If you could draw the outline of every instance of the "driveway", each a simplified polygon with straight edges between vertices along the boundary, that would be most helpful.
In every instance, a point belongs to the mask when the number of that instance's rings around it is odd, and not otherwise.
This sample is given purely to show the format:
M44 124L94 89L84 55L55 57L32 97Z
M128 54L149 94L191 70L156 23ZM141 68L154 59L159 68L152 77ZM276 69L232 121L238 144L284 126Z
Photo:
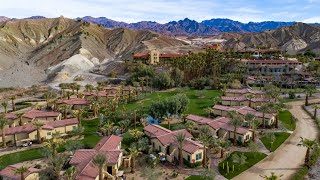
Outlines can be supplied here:
M233 179L238 180L249 180L264 179L259 176L261 175L269 175L273 172L278 175L283 175L281 179L285 180L290 179L291 176L303 165L306 151L306 148L297 146L300 140L300 137L311 139L315 139L319 137L318 127L314 121L301 107L304 103L304 101L298 101L289 103L293 108L289 111L298 119L296 129L288 139L273 153L255 165ZM315 101L314 99L309 102Z

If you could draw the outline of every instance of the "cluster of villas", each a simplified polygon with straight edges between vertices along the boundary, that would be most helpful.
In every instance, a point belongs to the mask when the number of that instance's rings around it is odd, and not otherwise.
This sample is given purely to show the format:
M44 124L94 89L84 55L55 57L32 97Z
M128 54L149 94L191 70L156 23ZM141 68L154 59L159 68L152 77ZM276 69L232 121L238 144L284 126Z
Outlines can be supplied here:
M121 144L122 138L118 136L112 135L107 137L102 138L93 149L81 149L77 150L70 160L69 164L75 166L77 170L75 176L74 174L74 179L81 180L95 180L99 179L99 168L92 162L94 157L98 154L105 155L107 160L106 164L104 167L102 175L102 179L111 180L115 180L119 177L123 176L123 171L119 171L119 167L123 165L130 166L130 157L123 156L123 149L121 149ZM11 165L7 167L0 171L0 176L5 180L11 180L20 179L20 174L14 174L15 170L22 166L17 164L15 165ZM38 180L40 179L39 175L40 169L29 167L27 172L23 173L26 180Z
M15 114L11 113L5 114L5 116L8 120L8 125L4 129L5 138L6 144L10 145L19 146L28 142L37 140L37 133L38 127L33 122L40 122L43 124L40 128L41 139L45 140L46 139L51 139L53 133L58 132L62 134L62 135L66 135L71 132L77 129L79 123L77 119L67 119L61 120L61 112L47 111L33 109L28 111L18 118ZM3 143L1 137L0 143ZM0 134L2 134L2 131L0 131Z

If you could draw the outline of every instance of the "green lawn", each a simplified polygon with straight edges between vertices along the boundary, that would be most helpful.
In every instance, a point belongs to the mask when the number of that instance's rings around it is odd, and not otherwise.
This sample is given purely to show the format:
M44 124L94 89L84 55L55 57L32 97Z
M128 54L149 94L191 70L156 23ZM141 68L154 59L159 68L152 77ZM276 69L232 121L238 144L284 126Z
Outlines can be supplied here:
M269 141L270 142L265 136L261 138L262 143L264 144L267 149L273 152L274 151L290 136L290 134L285 132L278 132L274 133L274 134L276 138L274 142L271 147L270 149L270 145Z
M287 110L284 111L280 112L279 115L279 119L280 121L284 126L286 128L289 130L294 131L296 127L296 124L294 120L290 118L292 117L291 113Z
M197 175L193 175L191 176L190 176L184 180L204 180L201 176Z
M208 107L214 106L213 105L213 99L216 97L221 95L221 92L217 90L200 90L203 92L204 96L204 97L199 98L196 93L200 91L196 90L187 88L180 88L175 91L171 92L157 92L150 94L145 95L145 96L142 100L135 102L123 105L120 109L133 110L139 108L146 108L150 106L153 101L162 100L166 98L170 97L179 93L183 93L187 95L187 96L190 100L190 103L186 113L191 114L206 115L206 113L202 110Z
M41 153L42 148L38 148L36 149L32 149L19 152L15 153L8 154L6 155L0 156L0 169L2 169L9 165L14 164L25 161L32 160L40 158L44 157L43 156L42 151Z
M233 152L227 159L219 163L219 171L221 175L222 175L228 179L230 179L238 175L244 171L251 167L267 156L266 154L262 153L246 152ZM231 159L231 157L233 153L237 153L239 155L242 153L247 157L246 162L245 164L241 165L235 164ZM229 172L227 175L227 161L228 163L229 168ZM233 170L233 164L235 169ZM223 165L224 163L224 167L223 169Z
M82 121L82 126L85 128L84 133L84 139L82 141L86 149L87 148L92 148L99 142L102 137L97 135L97 129L99 122L99 120L97 119L93 120L90 120Z

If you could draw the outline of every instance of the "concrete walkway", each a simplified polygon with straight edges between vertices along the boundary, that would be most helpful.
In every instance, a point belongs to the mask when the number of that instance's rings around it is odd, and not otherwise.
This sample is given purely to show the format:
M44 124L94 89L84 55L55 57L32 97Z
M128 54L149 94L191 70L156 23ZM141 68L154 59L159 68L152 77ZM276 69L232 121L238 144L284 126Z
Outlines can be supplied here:
M251 180L264 179L259 176L262 175L269 175L273 172L278 175L283 175L281 179L285 180L289 180L292 175L303 165L306 151L306 148L297 146L300 141L300 137L311 139L315 139L319 137L318 128L314 121L301 107L304 103L304 101L298 101L289 103L293 108L289 111L298 119L296 129L288 139L273 153L255 165L233 179L238 180ZM313 101L318 101L316 100L310 100Z

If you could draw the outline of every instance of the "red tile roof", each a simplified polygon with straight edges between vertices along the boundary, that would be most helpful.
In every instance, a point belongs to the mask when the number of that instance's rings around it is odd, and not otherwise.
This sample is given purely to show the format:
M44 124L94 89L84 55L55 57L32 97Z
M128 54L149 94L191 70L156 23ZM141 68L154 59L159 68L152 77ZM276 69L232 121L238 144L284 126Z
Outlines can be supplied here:
M19 169L20 165L10 165L0 171L0 176L12 179L21 180L20 174L15 174L14 172L18 167ZM24 177L26 178L27 177L31 174L36 173L40 171L40 169L38 169L30 167L27 172L24 173Z
M136 53L132 55L134 56L132 57L147 57L150 55L146 53Z
M214 109L223 111L227 111L227 112L231 111L235 111L244 116L249 113L253 114L255 117L259 117L261 118L263 117L263 113L255 110L249 107L245 106L237 107L239 106L232 106L234 107L220 105L216 105L212 108ZM274 114L269 113L265 113L265 118L270 118L274 117Z
M92 160L96 154L100 153L104 154L107 158L107 164L111 164L113 165L117 163L122 151L121 149L118 149L119 144L120 145L122 138L118 136L112 135L111 136L105 137L99 141L99 142L95 147L94 149L81 149L76 151L76 152L70 161L70 164L75 165L77 166L78 172L76 179L79 180L96 179L99 173L98 169L92 162Z
M95 147L94 148L95 150L100 151L104 151L113 150L117 149L117 148L120 144L122 140L122 137L121 137L114 135L110 135L112 136L105 137L99 141Z
M243 96L236 97L222 96L221 99L223 101L240 101L240 102L248 100L247 99L247 98Z
M7 119L12 120L17 119L17 115L12 113L7 113L3 116Z
M175 136L180 133L182 133L185 135L186 139L187 140L191 138L192 138L192 136L188 131L184 129L173 131L167 129L157 125L149 125L145 127L144 130L149 132L151 135L150 139L151 138L155 138L164 146L166 146L172 144L176 144L175 140ZM197 145L197 148L201 148L204 147L197 144L194 142L190 142L185 144L184 143L183 150L187 152L194 152ZM194 144L189 144L192 143Z
M38 118L51 117L56 117L60 115L62 113L58 112L48 111L43 111L32 109L34 110L31 110L24 114L23 117L30 119Z
M22 134L28 134L32 132L37 130L37 128L31 123L29 123L22 126L18 126L9 128L5 128L5 135ZM63 120L51 121L45 122L45 125L41 127L44 129L51 130L53 130L54 128L61 127L78 124L78 123L77 119L65 119L67 120ZM0 133L2 133L1 131L0 129Z
M203 145L198 142L194 141L190 139L186 139L186 140L183 145L183 148L182 149L187 152L191 154L195 153L197 150L203 148Z
M186 118L186 119L191 120L199 124L207 124L205 123L209 122L213 121L213 119L200 116L192 114L189 114Z
M145 131L151 134L152 137L155 137L164 135L173 132L169 130L158 125L151 124L147 126L144 128L144 132Z
M245 94L249 92L248 89L228 89L227 88L226 93L232 93L241 94Z
M84 99L72 99L68 100L63 100L59 103L65 104L72 105L89 105L90 104L89 101L88 101Z

